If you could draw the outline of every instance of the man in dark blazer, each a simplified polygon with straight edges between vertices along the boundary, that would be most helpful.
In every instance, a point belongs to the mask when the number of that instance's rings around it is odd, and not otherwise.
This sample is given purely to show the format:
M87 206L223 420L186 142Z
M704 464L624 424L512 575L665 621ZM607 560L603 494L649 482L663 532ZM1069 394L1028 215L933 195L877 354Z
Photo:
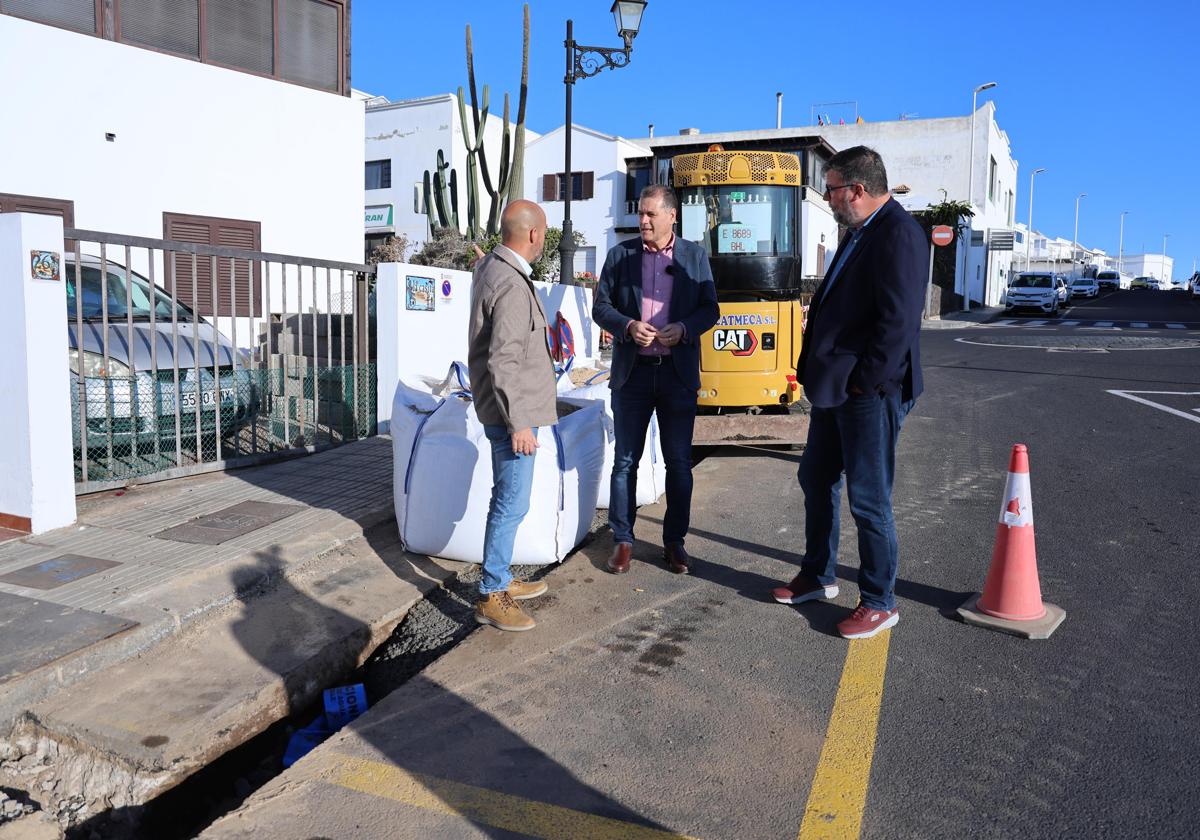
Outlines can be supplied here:
M892 510L895 451L902 423L923 387L919 356L919 333L927 279L929 245L923 228L890 195L885 167L878 153L860 145L837 153L828 164L825 196L838 223L848 229L810 307L797 373L812 408L807 445L798 471L805 498L805 552L799 573L791 582L772 591L776 600L787 605L834 597L839 593L835 574L839 534L840 493L844 475L851 511L858 529L860 605L837 628L844 638L867 638L898 623L894 589L898 565L898 546Z
M610 381L615 432L615 451L610 493L609 518L615 546L607 567L611 573L628 572L632 555L636 506L637 465L641 458L652 413L657 413L666 470L667 507L663 528L664 561L671 572L687 573L691 561L683 546L689 524L692 487L691 448L699 385L700 338L719 320L719 308L707 253L700 245L674 236L678 202L671 188L653 184L642 191L639 203L640 238L615 245L608 253L596 291L592 318L614 337Z

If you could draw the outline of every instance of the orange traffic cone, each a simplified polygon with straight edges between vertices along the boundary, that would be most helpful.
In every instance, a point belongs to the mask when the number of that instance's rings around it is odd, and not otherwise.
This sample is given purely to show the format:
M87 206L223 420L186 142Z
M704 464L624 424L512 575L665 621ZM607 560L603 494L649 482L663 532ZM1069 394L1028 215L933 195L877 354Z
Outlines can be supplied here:
M1027 446L1015 443L1012 452L1005 494L997 526L992 560L982 594L975 593L957 612L967 623L1033 639L1047 639L1065 618L1065 611L1055 605L1042 602L1037 566Z

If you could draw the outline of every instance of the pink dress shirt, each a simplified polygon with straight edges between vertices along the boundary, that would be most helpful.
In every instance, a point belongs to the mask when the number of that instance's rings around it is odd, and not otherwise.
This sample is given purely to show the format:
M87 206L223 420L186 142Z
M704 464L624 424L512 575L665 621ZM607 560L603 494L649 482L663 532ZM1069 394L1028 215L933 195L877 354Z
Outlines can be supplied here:
M666 246L658 251L652 250L643 243L642 264L641 272L642 280L642 299L641 320L660 330L668 325L673 286L673 278L669 270L673 263L673 251L675 239L673 234ZM672 350L662 345L657 339L648 347L638 349L639 355L669 355Z

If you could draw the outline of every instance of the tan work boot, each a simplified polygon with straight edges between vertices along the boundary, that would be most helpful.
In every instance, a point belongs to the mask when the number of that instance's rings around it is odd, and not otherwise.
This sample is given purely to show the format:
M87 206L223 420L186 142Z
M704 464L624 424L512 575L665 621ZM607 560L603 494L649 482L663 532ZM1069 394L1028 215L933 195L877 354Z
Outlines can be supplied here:
M543 594L548 590L548 586L544 581L528 582L513 579L507 588L508 594L515 600L526 600L538 597Z
M475 618L478 623L490 625L504 631L523 631L531 629L535 626L535 622L524 614L507 591L491 593L482 597L476 602Z

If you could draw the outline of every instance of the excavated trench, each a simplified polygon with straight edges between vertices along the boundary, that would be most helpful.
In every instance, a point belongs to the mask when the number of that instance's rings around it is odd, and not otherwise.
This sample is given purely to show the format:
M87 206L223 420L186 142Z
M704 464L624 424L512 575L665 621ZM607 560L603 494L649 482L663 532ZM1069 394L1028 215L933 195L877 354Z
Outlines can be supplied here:
M239 807L248 797L283 771L282 758L292 735L322 713L319 703L284 718L196 773L177 786L140 807L112 809L66 830L68 840L123 840L142 837L158 840L183 840L194 837L218 819ZM387 640L377 647L363 666L335 681L334 685L364 684L369 707L404 684L458 644L479 627L472 616L480 569L472 564L414 605ZM548 573L552 566L513 566L514 577L533 581ZM599 510L580 549L592 541L607 525L607 511Z

